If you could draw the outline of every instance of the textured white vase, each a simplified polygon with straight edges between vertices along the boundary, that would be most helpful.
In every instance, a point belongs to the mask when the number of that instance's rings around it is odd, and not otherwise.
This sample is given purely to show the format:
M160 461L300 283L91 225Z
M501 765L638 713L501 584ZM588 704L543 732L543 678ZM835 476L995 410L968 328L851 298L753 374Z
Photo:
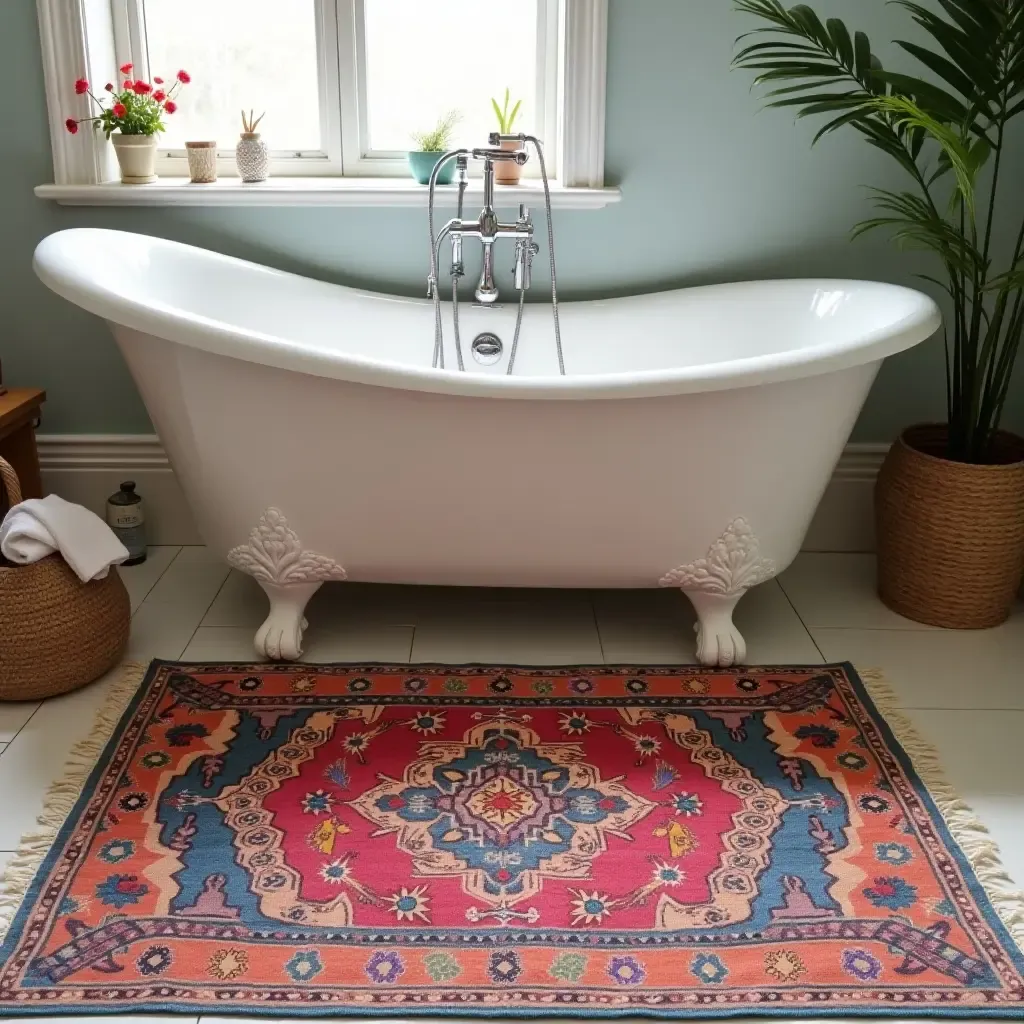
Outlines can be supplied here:
M157 149L157 135L125 135L115 132L110 138L115 150L121 172L121 181L125 184L144 184L154 182L158 179L155 168Z
M240 177L243 182L259 182L267 179L269 171L269 152L259 133L243 132L236 148L236 161Z

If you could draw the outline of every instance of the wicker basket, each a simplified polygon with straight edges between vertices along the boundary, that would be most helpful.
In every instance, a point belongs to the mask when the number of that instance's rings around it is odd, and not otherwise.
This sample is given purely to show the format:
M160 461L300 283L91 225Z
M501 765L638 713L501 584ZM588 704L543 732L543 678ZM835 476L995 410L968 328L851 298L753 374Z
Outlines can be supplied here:
M0 557L0 701L35 700L67 692L93 681L120 661L127 645L130 625L130 599L115 567L103 579L83 584L57 553L27 566L12 566ZM11 506L21 501L20 483L11 465L0 457L0 507L4 506L4 491Z
M1024 573L1024 439L1002 432L996 439L996 462L986 465L964 464L944 459L946 427L925 425L909 428L892 447L881 469L875 492L880 597L892 610L917 621L946 628L975 629L994 627L1008 618Z

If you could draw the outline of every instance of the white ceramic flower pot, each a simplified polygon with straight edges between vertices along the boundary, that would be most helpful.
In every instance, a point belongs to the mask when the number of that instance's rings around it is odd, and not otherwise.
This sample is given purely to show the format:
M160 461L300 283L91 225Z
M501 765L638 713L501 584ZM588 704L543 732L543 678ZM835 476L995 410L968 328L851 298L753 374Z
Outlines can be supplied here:
M157 181L156 167L157 141L156 135L125 135L115 132L111 138L121 171L121 181L125 184L145 184Z
M245 132L241 136L236 148L236 161L240 177L243 182L260 182L267 179L269 171L269 153L267 145L263 142L259 133Z

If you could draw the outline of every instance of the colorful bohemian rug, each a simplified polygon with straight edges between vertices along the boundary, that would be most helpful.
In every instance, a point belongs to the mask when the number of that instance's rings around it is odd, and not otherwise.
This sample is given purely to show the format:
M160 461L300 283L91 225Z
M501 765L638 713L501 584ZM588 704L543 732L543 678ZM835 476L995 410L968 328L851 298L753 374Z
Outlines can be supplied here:
M7 936L0 953L0 1015L158 1011L262 1015L425 1014L709 1017L862 1015L1023 1016L1024 957L1010 933L1024 916L983 830L936 778L938 768L876 682L866 687L850 666L714 671L685 668L558 669L417 666L254 666L153 664L137 694L137 675L120 698L128 706L103 750L85 748L49 806L47 830L27 842L7 878Z

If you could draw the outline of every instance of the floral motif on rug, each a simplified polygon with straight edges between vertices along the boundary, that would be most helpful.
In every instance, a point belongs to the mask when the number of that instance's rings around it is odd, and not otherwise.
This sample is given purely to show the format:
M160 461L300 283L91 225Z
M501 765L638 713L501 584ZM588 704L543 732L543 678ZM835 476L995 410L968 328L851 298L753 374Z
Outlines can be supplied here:
M850 666L709 671L686 668L498 669L479 666L247 666L154 664L38 872L0 950L0 1014L110 1011L239 1012L260 1015L424 1013L686 1017L849 1014L1020 1017L1024 1011L1024 959L911 763Z

